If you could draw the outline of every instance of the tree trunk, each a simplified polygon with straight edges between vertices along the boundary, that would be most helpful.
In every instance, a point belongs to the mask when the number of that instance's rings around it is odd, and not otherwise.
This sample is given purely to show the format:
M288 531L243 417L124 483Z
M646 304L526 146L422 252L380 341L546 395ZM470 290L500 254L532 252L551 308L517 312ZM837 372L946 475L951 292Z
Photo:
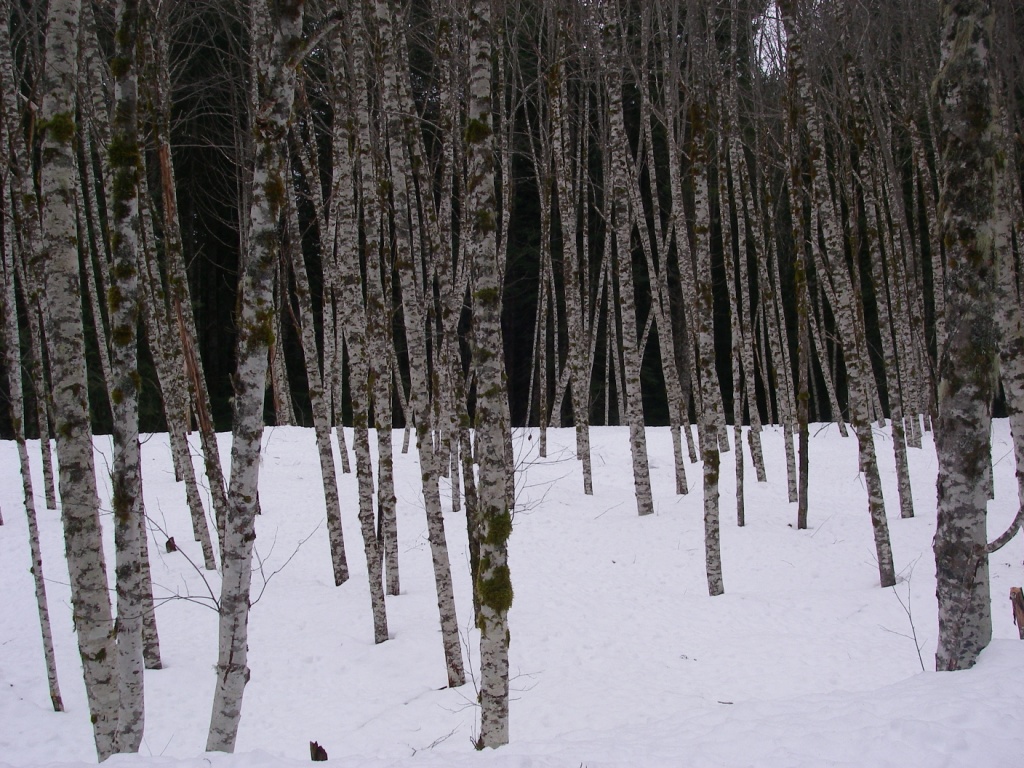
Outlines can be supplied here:
M101 761L113 753L117 723L118 693L113 626L101 537L85 370L81 363L85 357L76 230L76 166L73 144L76 133L74 96L77 77L78 39L81 4L72 0L54 0L49 4L45 73L40 117L44 126L41 177L42 207L40 248L30 256L36 283L45 290L46 332L51 367L60 472L59 484L74 615L97 753Z
M866 478L869 514L872 522L881 587L895 584L895 574L871 424L871 408L878 396L868 354L862 302L860 298L860 279L856 259L851 269L847 267L843 247L839 209L830 192L822 126L806 72L803 48L803 30L796 16L796 2L787 0L779 5L787 33L787 52L800 121L805 122L812 168L812 234L821 231L825 246L823 252L817 235L811 239L817 272L833 281L834 297L833 306L840 329L850 384L851 418L858 436L861 466Z
M152 77L154 130L163 216L163 250L170 300L168 311L171 326L175 326L183 358L182 364L196 415L214 516L219 531L226 517L227 502L224 477L212 416L212 408L201 356L197 352L198 336L184 255L171 144L171 89L168 46L170 36L167 17L171 4L162 1L153 16L152 33L146 40L146 53L152 57L155 73ZM181 415L186 420L185 429L187 433L187 396L174 371L170 371L173 391L180 401ZM209 535L202 532L207 522L194 520L201 542ZM195 472L190 465L184 466L187 484ZM167 346L174 348L173 334L169 326ZM189 507L198 512L200 506L192 502Z
M563 279L566 308L569 376L573 417L575 427L577 458L582 464L584 494L593 495L593 488L589 428L590 369L587 363L588 336L584 332L585 322L585 295L588 289L589 275L581 274L577 240L578 225L579 189L573 185L570 125L568 111L568 88L560 64L565 47L564 20L559 20L557 29L558 49L552 75L555 83L551 101L552 151L562 246Z
M792 239L794 250L794 277L796 297L797 343L797 422L799 449L797 530L807 529L808 524L809 484L808 385L810 374L809 323L810 307L808 283L807 256L809 245L806 241L804 222L805 192L803 182L803 168L798 152L797 125L791 125L790 188L790 207L792 219ZM790 98L798 98L794 92Z
M477 585L480 598L481 720L478 747L498 747L509 742L508 612L513 596L508 560L507 540L512 530L512 515L507 503L506 479L510 470L505 460L506 420L503 399L507 397L503 381L501 313L495 231L495 200L493 158L493 138L490 115L491 91L491 38L490 0L472 0L469 10L469 112L466 132L468 176L466 207L469 241L467 253L474 276L473 316L474 324L474 359L477 376L476 431L476 458L480 468L478 495L480 534L480 555Z
M627 184L628 164L625 155L630 151L624 123L621 74L622 60L618 12L602 5L603 49L607 65L608 118L609 122L610 188L613 222L606 237L614 237L618 284L617 303L621 328L621 342L626 416L629 426L635 491L638 514L642 516L654 513L644 419L640 373L641 365L633 271L632 244L632 221L629 211ZM614 316L609 316L609 323L615 323Z
M385 171L380 143L371 134L371 115L367 90L366 41L369 37L362 10L352 13L351 62L351 78L355 114L359 180L358 195L363 202L363 219L366 298L365 320L368 373L372 382L369 393L372 400L378 447L377 505L379 554L384 560L386 594L400 594L397 519L393 472L392 370L393 326L390 285L393 266L388 241L380 236L387 217L386 193L378 180Z
M307 378L307 386L313 418L325 501L327 525L335 585L340 587L349 577L342 526L340 502L331 436L330 414L327 399L329 395L324 390L316 342L310 285L302 252L301 237L293 185L289 184L287 192L286 217L288 238L287 249L290 255L299 309L295 322L300 338ZM286 284L282 281L282 291Z
M705 538L706 570L709 595L716 596L724 592L720 544L719 517L720 435L719 426L722 422L720 389L714 363L713 329L711 325L712 301L710 238L710 194L707 167L708 160L705 116L697 117L693 155L695 200L695 240L698 244L693 254L697 267L699 357L703 403L700 416L701 433L700 445L703 468L703 503Z
M141 302L145 329L152 354L161 393L172 456L176 477L185 482L186 500L190 510L194 538L201 546L207 570L216 570L216 561L206 516L192 464L190 448L187 439L187 425L188 415L183 382L177 382L174 370L176 363L184 367L184 359L170 350L178 349L168 327L171 321L167 315L163 289L156 263L156 243L146 242L140 252L142 291ZM146 226L145 212L142 217L144 235L151 235L151 228ZM147 208L145 198L140 198L141 208Z
M295 65L288 59L298 48L302 32L304 0L283 0L270 4L257 1L252 7L253 67L265 89L261 89L263 109L254 110L255 159L249 234L250 249L245 259L242 280L235 387L231 475L228 498L229 506L223 541L223 577L219 608L219 644L216 685L206 750L233 752L241 713L242 697L249 678L247 637L252 558L269 346L273 336L273 307L272 274L280 252L279 227L287 180L284 154L295 89Z
M21 129L22 117L17 98L19 91L13 61L9 26L5 22L0 29L0 106L8 137L10 152L9 178L5 188L10 194L10 206L5 212L11 216L12 228L3 230L11 235L8 239L12 248L15 244L14 234L16 230L20 247L14 253L14 268L29 318L25 328L29 341L26 360L36 404L35 417L39 434L46 505L48 509L56 509L56 498L50 442L50 432L47 406L52 395L46 385L42 361L44 340L39 296L40 288L28 266L40 243L40 209L32 172L31 156L24 134ZM0 18L10 20L10 1L6 0L0 5ZM15 273L10 279L15 283Z
M290 311L289 298L288 261L282 260L275 271L275 292L273 329L274 341L270 349L270 361L269 382L272 393L275 419L275 424L279 426L299 424L295 411L288 375L284 350L283 317L286 311Z
M395 49L399 47L392 20L393 10L387 0L376 0L376 17L382 43L390 53L384 56L383 108L388 124L387 144L391 152L390 168L394 195L394 248L395 264L400 280L403 314L409 358L410 392L409 408L406 412L407 429L410 421L415 426L420 462L422 486L435 579L435 583L449 687L457 687L464 683L465 677L439 488L440 471L432 421L430 394L437 394L428 375L423 290L419 282L421 254L414 252L411 225L414 203L410 198L411 176L410 143L415 142L415 128L408 113L402 110L399 77Z
M137 357L139 313L139 188L141 161L137 132L138 87L135 53L141 10L137 0L119 0L116 8L117 48L112 66L115 77L115 109L109 153L112 178L111 264L108 309L110 325L110 396L113 413L113 440L112 503L115 535L117 610L117 675L120 703L114 751L137 753L143 737L144 724L143 591L140 550L145 544L138 516L143 515L141 465L138 430L140 378Z
M942 60L933 86L941 114L942 232L947 258L946 332L939 364L939 408L936 428L938 521L934 541L939 625L936 670L970 669L991 639L991 608L986 547L986 521L987 495L981 479L990 460L990 428L995 366L999 338L994 303L997 273L993 239L996 211L997 122L994 116L991 37L994 18L991 3L983 0L941 3L942 27Z
M18 324L14 261L14 229L13 200L10 195L11 185L6 173L0 173L0 181L3 185L3 254L4 293L0 305L3 309L3 336L4 356L10 405L11 422L17 444L29 538L31 563L50 697L55 712L63 712L64 708L59 688L43 567L29 456L26 443L24 425L25 405L22 386L22 359ZM0 121L0 146L10 146L7 121ZM0 48L6 45L7 24L0 24ZM0 3L0 19L8 19L9 10L5 3ZM6 88L8 81L0 69L0 83Z
M891 282L886 282L883 272L884 255L880 251L883 247L880 241L876 243L881 225L880 214L873 189L865 189L865 215L868 223L867 232L869 238L868 249L871 259L872 274L879 315L879 325L884 361L884 373L888 397L894 455L901 512L901 518L914 517L912 495L907 456L907 444L904 426L904 416L902 382L906 375L907 358L897 355L893 335L901 321L898 313L894 313L888 295ZM893 278L891 271L889 277L892 282Z

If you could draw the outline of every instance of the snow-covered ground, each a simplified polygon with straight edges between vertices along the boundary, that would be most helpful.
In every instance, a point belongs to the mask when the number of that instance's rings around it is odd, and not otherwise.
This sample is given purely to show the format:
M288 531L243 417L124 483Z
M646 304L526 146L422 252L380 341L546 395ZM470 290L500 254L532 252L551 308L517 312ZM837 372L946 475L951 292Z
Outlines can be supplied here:
M192 568L202 557L192 538L183 487L174 483L166 435L150 436L144 446L144 475L164 668L146 675L146 734L140 756L115 756L108 765L172 768L307 765L310 739L325 745L332 763L348 766L565 766L1010 766L1024 761L1024 647L1013 624L1007 592L1024 581L1021 538L992 558L995 640L972 672L922 673L914 633L926 668L931 670L937 629L931 544L934 527L936 459L929 434L924 449L909 451L917 518L900 520L888 431L876 430L899 585L880 590L855 438L842 439L834 425L812 429L810 529L795 530L796 506L787 502L782 436L776 429L763 432L769 483L758 485L747 457L746 528L736 527L733 453L722 456L722 546L726 594L709 599L705 585L700 465L686 465L692 494L675 496L669 431L648 429L656 514L636 516L627 431L613 427L592 430L595 495L584 497L572 430L551 430L548 459L537 458L537 432L516 434L518 503L510 545L515 601L511 613L511 745L479 754L472 747L478 719L474 684L447 690L415 451L395 458L403 595L387 599L391 640L374 646L362 546L355 513L355 475L340 476L351 581L334 588L313 430L275 427L265 433L257 546L262 568L255 574L248 683L236 755L204 755L214 679L217 621L208 596L219 592L218 576ZM0 766L88 765L96 760L71 622L59 516L37 500L65 714L54 714L49 705L35 606L15 445L0 442L0 500L6 524L0 530ZM476 667L464 518L445 499L447 531L467 661ZM990 537L1002 532L1017 509L1013 454L1005 420L993 428L996 500L990 504ZM97 439L98 472L109 487L109 439ZM173 535L181 551L165 553L166 536ZM230 439L221 436L226 467ZM38 445L29 446L38 473Z

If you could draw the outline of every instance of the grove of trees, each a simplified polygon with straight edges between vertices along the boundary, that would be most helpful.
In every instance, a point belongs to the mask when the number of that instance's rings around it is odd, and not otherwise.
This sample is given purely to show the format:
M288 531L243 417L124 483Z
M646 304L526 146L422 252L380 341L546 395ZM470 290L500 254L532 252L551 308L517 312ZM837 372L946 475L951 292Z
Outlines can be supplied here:
M242 710L261 438L265 423L312 425L318 447L335 584L349 579L341 515L357 514L369 578L375 642L388 640L387 597L401 592L392 461L395 450L418 450L448 686L466 682L438 482L449 477L469 531L476 623L481 633L481 748L508 742L508 610L514 590L506 552L515 500L510 429L537 426L542 457L549 426L574 426L584 494L594 494L589 426L628 425L638 515L654 511L644 427L660 423L672 429L677 494L694 490L693 464L701 464L708 594L726 590L720 552L719 453L750 451L758 482L768 482L759 439L764 424L782 425L786 438L787 486L799 529L808 526L809 423L832 420L857 439L881 587L896 582L874 424L891 423L900 517L914 517L907 455L933 429L940 464L937 555L940 636L937 669L969 668L990 636L987 554L1011 539L1021 522L989 544L984 510L991 493L989 428L993 410L1009 416L1024 501L1024 8L1015 0L260 0L0 0L0 225L6 434L18 440L41 624L54 706L59 706L26 438L54 437L59 470L55 479L49 440L42 443L46 506L61 509L79 644L99 758L138 749L144 728L144 669L160 666L139 460L139 429L166 431L206 569L221 571L219 659L207 749L232 751ZM110 431L114 442L115 605L108 596L92 447L93 433ZM186 436L199 432L206 478L195 477ZM356 472L359 499L339 499L337 472ZM736 524L744 525L743 461L736 461ZM220 465L217 428L233 432L230 468ZM354 467L349 466L342 424L352 428Z

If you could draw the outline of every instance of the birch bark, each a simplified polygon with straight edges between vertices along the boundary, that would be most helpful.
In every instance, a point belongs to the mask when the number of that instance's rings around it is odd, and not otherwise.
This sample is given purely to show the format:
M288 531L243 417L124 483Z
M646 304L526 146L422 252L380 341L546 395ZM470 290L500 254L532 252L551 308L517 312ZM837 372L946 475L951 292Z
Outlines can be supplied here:
M254 2L252 65L262 86L260 107L254 111L253 131L255 150L249 232L249 248L242 277L234 408L231 476L228 496L229 506L223 541L222 588L219 603L219 642L216 684L206 750L233 752L241 715L242 697L249 678L247 636L252 553L255 536L255 521L268 351L273 335L272 273L280 251L279 225L287 184L284 154L295 89L295 63L288 59L300 46L304 9L304 0L279 0L273 3ZM263 34L263 21L269 24L269 39Z
M1012 146L1008 148L1005 133L1000 137L1006 160L996 163L998 178L998 210L994 234L994 248L997 260L998 276L996 280L996 314L1001 340L999 348L1000 378L1005 395L1014 447L1019 508L1010 529L997 541L988 545L987 550L990 554L1014 536L1024 520L1024 320L1016 294L1017 276L1013 251L1014 218L1013 161Z
M657 78L647 76L648 67L654 67L654 57L650 50L654 45L653 14L649 7L645 7L642 14L641 53L639 69L633 63L634 77L645 86L641 88L641 131L643 151L638 150L635 163L629 178L631 209L647 260L649 276L653 284L652 305L647 324L656 326L662 374L666 395L670 431L672 438L676 493L682 495L689 492L683 459L681 430L688 420L684 410L687 406L682 387L676 357L676 339L672 315L668 273L673 207L671 200L664 209L660 202L658 165L656 161L654 131L663 127L656 122L655 109L658 96L655 82ZM654 227L649 227L639 180L645 172L648 178L648 196ZM671 53L667 45L663 51L662 64L671 67ZM641 360L645 345L641 344Z
M375 142L370 128L372 119L368 90L366 65L368 28L364 20L365 8L360 1L351 16L353 31L351 39L351 77L356 127L355 144L358 162L358 193L362 203L366 297L365 313L368 374L372 382L369 394L372 398L378 449L377 505L379 552L384 561L387 595L400 594L396 501L393 476L392 395L391 381L392 311L389 299L392 259L381 252L388 247L382 242L381 232L386 216L385 188L377 182L384 166L380 142Z
M513 596L508 560L507 540L512 531L512 516L507 502L506 481L509 471L505 459L506 423L502 361L503 352L496 242L493 136L491 121L491 0L472 0L469 9L469 110L466 137L467 180L466 197L469 242L467 253L474 274L474 360L478 381L476 411L476 459L479 465L478 504L480 528L480 557L477 584L480 597L481 721L478 747L494 747L509 743L508 613Z
M851 419L858 437L861 467L868 487L868 508L873 530L881 587L889 587L896 581L870 416L873 398L877 396L873 374L867 355L867 345L859 287L860 282L856 259L852 269L847 268L840 224L839 207L832 197L829 187L823 130L806 72L803 54L803 30L799 19L795 0L787 0L779 4L787 34L787 49L802 119L806 125L812 169L812 232L821 231L825 247L822 252L818 236L812 239L812 248L818 273L829 277L834 283L834 308L841 331L850 384Z
M727 149L725 155L720 159L719 177L722 181L719 190L721 196L723 255L727 272L726 283L730 306L733 412L733 443L737 526L745 526L745 503L744 484L745 474L743 440L743 411L744 395L743 378L745 374L741 352L743 340L739 317L742 310L738 303L737 288L734 283L735 276L731 216L732 201L730 193L724 182L729 172Z
M986 546L987 494L981 479L990 460L990 413L999 336L994 308L996 268L993 238L996 213L996 177L997 135L991 72L993 8L986 0L945 1L941 3L941 63L932 89L940 108L942 234L947 258L946 335L941 347L938 420L935 426L938 463L938 519L934 542L939 623L936 670L970 669L991 639L992 624Z
M335 82L335 122L332 139L333 153L332 192L330 202L331 216L335 229L334 237L325 244L326 269L333 273L326 279L336 292L339 308L338 324L344 333L349 362L349 377L358 491L358 513L366 558L376 643L388 640L388 627L385 603L382 564L374 521L374 483L369 441L370 376L366 335L367 321L360 284L359 221L356 207L354 175L356 158L348 148L359 146L356 131L343 128L343 104L340 83ZM343 61L342 52L332 40L332 48L339 61ZM336 81L342 76L339 70L335 75Z
M806 237L804 216L806 193L803 181L804 171L800 150L801 143L798 136L800 108L794 105L791 109L789 187L790 213L792 220L793 268L796 297L797 343L797 423L799 447L797 529L806 529L808 524L809 484L808 385L810 361L809 338L809 317L810 311L807 253L810 247ZM796 77L791 85L789 97L793 102L799 102L799 96L796 92ZM792 37L788 40L792 56L800 56L793 53L797 38ZM800 72L796 66L790 66L791 73Z
M394 53L398 46L392 18L393 12L387 0L376 0L376 18L382 43L391 54L384 57L382 100L388 128L387 144L391 152L390 165L394 198L394 248L395 264L400 279L403 315L409 356L410 400L406 416L415 426L433 567L449 687L456 687L464 683L465 677L444 524L438 482L440 475L432 419L430 395L436 392L428 375L423 290L420 281L422 255L413 251L411 224L414 204L410 195L412 184L408 143L414 140L410 114L402 110L398 67Z
M275 271L274 312L273 328L274 340L270 349L268 380L272 393L275 418L275 424L280 426L298 424L293 402L285 358L283 336L283 316L289 309L289 272L287 260L282 260Z
M859 154L867 167L855 181L862 195L866 222L867 250L871 258L872 275L879 312L883 318L879 327L883 347L884 373L889 403L893 447L901 512L903 518L913 517L913 503L907 456L907 433L904 416L907 392L916 389L912 382L915 376L911 362L913 346L906 313L902 311L904 287L901 265L903 256L898 253L890 222L891 216L887 216L884 203L892 204L885 164L878 162L876 147L881 147L882 156L888 155L886 138L876 132L874 146ZM851 94L855 141L866 135L864 114L868 111L859 81L850 63L847 75L848 88ZM916 431L911 426L910 434L912 441ZM882 279L885 270L889 279ZM902 195L897 203L902 206Z
M689 244L687 223L683 197L683 181L681 169L682 145L685 141L684 117L685 105L680 104L679 93L684 90L681 80L683 53L680 36L674 33L679 25L680 4L673 4L669 20L659 16L663 34L671 41L665 53L666 101L666 134L669 163L669 181L672 202L665 236L668 249L668 238L674 238L677 268L680 278L683 306L679 314L680 319L686 318L685 322L680 322L680 332L675 337L680 339L682 354L680 370L680 392L681 400L678 404L682 429L687 445L689 459L693 464L698 460L689 418L689 407L694 394L693 385L697 378L693 351L695 347L692 319L696 302L695 282L691 278L693 274L692 264L683 253L692 253L683 246ZM674 343L671 355L676 355ZM677 472L677 489L680 479Z
M31 564L51 703L56 713L64 710L58 679L46 591L29 456L25 437L24 420L25 406L22 381L22 356L17 314L16 281L14 262L14 237L15 227L9 170L0 171L0 182L3 186L3 264L4 292L2 297L4 358L10 403L11 422L17 444L29 538ZM6 119L0 117L0 146L10 147L9 125ZM6 3L0 3L0 19L6 20L10 11ZM0 46L5 45L6 23L0 23ZM0 83L7 82L0 76Z
M140 257L142 261L140 275L142 297L140 301L147 339L151 349L160 387L176 476L185 483L187 501L191 514L194 538L201 543L205 567L210 571L217 567L205 513L191 461L191 454L186 435L188 414L184 397L186 393L176 385L174 371L175 345L170 335L162 285L156 263L155 244L150 241L144 244ZM147 228L143 226L143 234L147 234ZM216 495L215 488L210 489Z
M593 486L589 431L590 368L587 364L588 338L584 333L585 321L585 298L587 277L584 273L582 288L577 239L578 225L579 189L571 182L575 177L572 172L571 137L568 103L568 86L565 73L561 66L566 48L565 19L560 17L557 23L557 50L551 78L554 82L551 104L552 150L562 247L563 281L566 305L568 356L573 417L575 426L577 459L582 463L584 494L593 495Z
M118 690L112 615L102 546L85 370L80 362L85 358L76 230L76 164L73 144L76 131L74 96L77 77L77 48L81 3L74 0L53 0L47 11L46 60L43 72L41 118L44 126L41 175L42 209L40 249L30 255L35 281L46 291L45 316L56 420L60 495L74 616L96 747L101 761L113 753L118 707Z
M711 268L711 199L714 192L709 173L713 162L711 154L712 125L710 75L710 53L703 47L711 43L702 43L702 47L694 56L690 71L697 84L689 112L692 133L690 145L690 172L694 198L694 222L688 238L691 254L693 282L696 289L695 304L691 313L696 325L698 370L700 375L701 404L699 413L701 458L703 465L703 497L705 558L708 592L713 597L724 593L720 543L719 498L720 452L729 444L724 432L724 417L720 385L715 365ZM693 16L688 23L696 34L707 34L708 20L703 17L702 11L691 6Z
M301 343L307 378L307 386L314 423L314 429L319 458L334 579L337 587L349 578L341 518L341 509L331 436L330 414L317 350L310 285L302 250L299 225L293 185L288 184L285 211L288 236L287 250L290 256L299 308L299 313L295 320Z
M124 636L117 639L121 706L116 741L116 751L137 752L143 722L142 669L161 667L145 531L145 514L138 455L138 390L142 382L137 369L137 345L140 250L145 221L138 185L138 154L136 143L137 81L135 58L136 30L124 30L124 40L115 36L115 55L108 69L105 65L92 6L84 3L81 16L79 102L84 124L80 134L82 213L79 217L79 231L89 244L81 250L105 390L113 418L114 458L112 476L114 489L116 574L119 631L124 617ZM128 12L128 27L137 28L138 11ZM107 88L113 72L114 94ZM129 37L132 49L121 51Z
M143 514L138 402L141 381L137 357L139 313L139 187L141 159L137 133L138 90L135 52L139 29L140 6L137 0L119 0L116 9L116 51L110 67L114 76L115 108L109 154L112 183L110 248L112 259L107 305L110 324L110 396L113 415L113 470L112 474L117 596L117 675L120 702L114 749L118 752L138 752L144 729L143 590L141 549L145 545L140 518Z
M629 425L634 482L638 514L642 516L654 513L644 419L640 373L641 365L638 335L632 250L632 220L629 210L627 183L628 165L625 155L630 151L623 117L621 32L618 12L606 6L601 6L602 52L605 61L608 95L609 144L607 150L610 155L610 191L618 285L618 302L621 339L626 417Z
M730 77L727 100L728 120L730 127L727 150L736 201L737 237L738 244L737 267L734 273L736 286L734 290L736 325L740 338L739 347L739 362L742 367L742 383L749 416L749 443L758 483L767 482L760 435L762 427L756 389L754 322L750 319L757 314L752 304L749 282L749 254L753 250L755 259L763 247L761 243L757 207L749 177L744 149L741 141L740 102L740 78L741 60L739 56L737 40L740 33L740 16L738 0L731 0L731 16L729 62ZM737 468L742 466L737 458ZM752 213L748 220L748 208Z
M883 347L884 371L889 402L893 445L901 512L903 518L913 517L913 505L906 449L907 444L904 426L903 392L901 386L901 368L907 364L906 359L897 356L891 329L899 323L899 315L893 312L888 296L890 286L885 280L883 273L885 254L877 252L883 247L878 238L880 215L873 188L862 188L865 194L864 204L867 223L868 250L871 256L872 275L880 318L879 327Z
M9 150L8 189L10 193L10 206L7 211L14 227L4 231L11 233L10 246L15 247L13 233L17 231L18 248L14 252L13 268L18 277L17 282L29 315L25 328L29 341L26 359L36 403L35 421L39 432L46 508L57 509L47 408L50 397L42 364L43 327L39 307L40 288L27 264L39 246L40 209L32 172L31 156L24 132L19 129L23 118L16 98L19 92L14 67L9 25L5 22L0 28L0 105L8 139L4 146ZM10 19L10 1L6 0L0 5L3 20Z
M693 149L692 154L695 193L694 256L697 267L696 281L698 296L698 326L699 362L703 403L700 416L701 433L700 447L703 466L703 503L705 538L706 571L709 595L716 596L724 592L720 544L719 507L720 447L719 426L722 422L720 389L714 365L713 330L711 326L712 310L709 185L707 173L708 156L706 114L701 114L701 108L696 106L692 110L695 120Z

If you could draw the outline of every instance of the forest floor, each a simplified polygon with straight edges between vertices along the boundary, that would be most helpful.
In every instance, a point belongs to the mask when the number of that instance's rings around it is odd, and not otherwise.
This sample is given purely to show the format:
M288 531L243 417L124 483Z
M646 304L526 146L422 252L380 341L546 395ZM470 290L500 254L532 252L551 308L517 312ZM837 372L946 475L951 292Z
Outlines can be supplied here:
M387 601L391 640L374 646L354 474L339 476L351 581L333 586L319 467L312 429L270 428L265 432L253 607L249 640L251 673L235 755L204 755L214 681L218 621L209 596L219 594L219 576L192 567L203 559L193 539L182 486L174 482L166 434L147 437L143 452L147 510L152 520L150 543L164 669L146 674L146 731L140 756L115 756L107 765L173 768L308 765L308 742L323 744L333 765L372 768L388 766L565 768L613 766L1009 766L1024 761L1024 643L1017 639L1007 592L1024 581L1024 537L991 558L994 641L971 672L937 673L931 671L937 630L933 556L936 460L929 433L921 450L909 450L916 518L900 519L889 432L876 433L899 584L880 590L864 484L858 473L856 439L839 437L836 425L816 425L811 434L810 528L796 531L796 505L788 503L781 432L763 431L769 483L758 484L746 450L746 527L735 525L734 453L723 455L721 509L725 595L708 598L705 579L700 464L686 464L691 494L675 496L670 431L648 429L655 515L637 517L626 428L592 429L595 495L584 497L572 430L549 430L548 459L539 459L537 431L516 431L518 499L509 551L516 600L511 610L511 744L478 754L472 746L479 715L474 683L448 690L415 450L396 457L402 594ZM46 575L65 714L51 712L44 671L15 445L0 442L0 596L0 766L94 765L95 757L72 623L59 513L43 509L40 475L35 478ZM468 669L477 669L464 515L450 510L450 485L444 481L447 534ZM997 421L992 439L996 498L990 505L990 539L1003 531L1017 508L1013 453L1006 421ZM109 533L109 438L96 438L104 522ZM173 535L180 551L165 552L166 537ZM227 467L230 436L220 442ZM29 446L38 473L38 445Z

